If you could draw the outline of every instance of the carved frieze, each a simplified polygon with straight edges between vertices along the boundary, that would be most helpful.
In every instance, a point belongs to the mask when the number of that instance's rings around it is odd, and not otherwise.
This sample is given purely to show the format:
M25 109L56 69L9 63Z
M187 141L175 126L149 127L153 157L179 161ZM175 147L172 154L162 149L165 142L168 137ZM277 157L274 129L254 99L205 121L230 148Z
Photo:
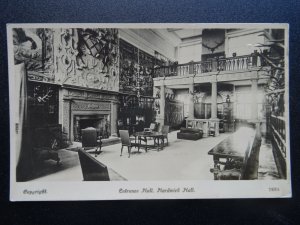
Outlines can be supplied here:
M75 97L83 97L84 95L84 91L74 90L68 90L68 96Z
M109 98L108 97L104 95L103 95L100 93L96 93L88 92L87 95L88 98L105 99Z
M71 107L72 111L85 111L102 110L110 110L111 108L111 104L108 102L100 102L82 101L77 101L73 102Z
M86 95L89 100L89 98L94 99L109 100L116 100L117 98L116 96L109 94L99 93L91 92L87 92L87 95Z
M35 81L42 82L53 83L55 79L54 74L47 74L39 72L32 71L28 71L27 76L29 81Z

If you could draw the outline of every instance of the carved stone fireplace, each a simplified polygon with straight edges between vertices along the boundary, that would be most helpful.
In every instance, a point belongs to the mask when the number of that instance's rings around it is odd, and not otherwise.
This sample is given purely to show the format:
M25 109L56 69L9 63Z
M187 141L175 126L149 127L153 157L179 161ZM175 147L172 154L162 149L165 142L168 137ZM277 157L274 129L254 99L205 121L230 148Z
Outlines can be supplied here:
M109 136L116 136L117 132L117 111L118 103L117 94L113 92L103 91L98 91L92 90L85 88L81 88L68 86L64 86L62 90L62 103L63 105L60 119L61 119L63 126L64 132L68 133L69 141L81 141L81 129L89 127L93 127L97 129L98 134L106 138Z

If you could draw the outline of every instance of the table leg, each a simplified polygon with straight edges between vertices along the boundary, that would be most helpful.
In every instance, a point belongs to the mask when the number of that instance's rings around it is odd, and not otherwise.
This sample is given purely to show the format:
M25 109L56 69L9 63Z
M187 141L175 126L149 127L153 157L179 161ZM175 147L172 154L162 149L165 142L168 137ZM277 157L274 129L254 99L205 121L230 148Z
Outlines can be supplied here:
M214 164L214 173L213 171L214 175L214 180L217 180L218 179L218 175L217 177L219 170L220 172L220 168L218 164L219 162L219 157L215 156L213 156Z
M138 136L138 153L140 148L141 142L141 138L142 137Z

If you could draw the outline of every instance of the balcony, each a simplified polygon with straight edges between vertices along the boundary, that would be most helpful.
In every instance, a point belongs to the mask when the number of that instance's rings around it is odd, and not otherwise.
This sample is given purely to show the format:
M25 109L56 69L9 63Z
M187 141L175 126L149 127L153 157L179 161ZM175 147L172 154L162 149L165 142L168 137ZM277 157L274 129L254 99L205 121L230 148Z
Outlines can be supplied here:
M247 55L227 58L212 59L208 61L193 62L182 64L174 64L170 66L166 66L158 67L154 69L154 78L165 77L181 77L193 75L199 75L212 72L229 71L250 70L248 69L264 66L267 64L260 55L256 54Z

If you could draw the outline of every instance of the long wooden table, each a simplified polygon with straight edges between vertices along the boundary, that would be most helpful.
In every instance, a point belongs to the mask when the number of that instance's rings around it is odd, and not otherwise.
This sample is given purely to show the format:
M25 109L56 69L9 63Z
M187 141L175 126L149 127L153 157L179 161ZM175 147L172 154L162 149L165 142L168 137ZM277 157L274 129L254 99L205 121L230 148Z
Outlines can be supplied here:
M240 129L222 141L208 152L209 155L213 155L214 165L214 171L220 170L220 165L225 165L229 163L234 160L243 163L245 158L247 158L247 154L249 154L253 141L255 137L255 129L247 127L241 127ZM215 180L217 175L215 172L214 175ZM226 161L225 162L220 159L226 159Z
M151 148L156 147L158 152L160 150L158 149L163 149L164 145L164 136L162 132L157 132L153 131L151 132L147 132L143 131L145 132L137 132L132 135L135 136L135 139L138 138L138 143L140 147L145 147L146 152L147 150L147 148ZM147 138L153 138L154 142L154 145L148 145L147 142ZM143 141L145 141L146 144L144 145L141 144L142 138L144 138Z

